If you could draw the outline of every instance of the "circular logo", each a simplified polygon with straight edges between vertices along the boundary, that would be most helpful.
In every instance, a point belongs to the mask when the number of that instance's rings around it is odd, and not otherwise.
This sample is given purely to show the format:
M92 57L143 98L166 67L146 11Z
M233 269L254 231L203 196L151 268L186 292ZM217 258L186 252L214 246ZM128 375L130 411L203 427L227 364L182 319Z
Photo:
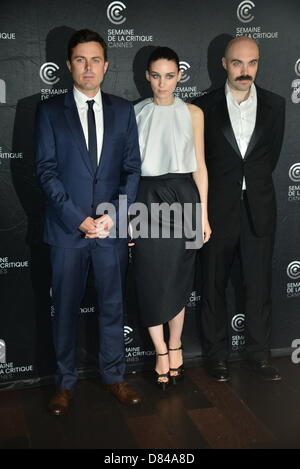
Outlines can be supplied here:
M254 18L254 17L251 13L252 8L256 7L255 6L255 5L252 1L248 0L244 0L246 1L241 2L238 7L237 10L237 16L240 21L244 23L246 23L251 22Z
M58 69L59 71L59 66L56 64L51 62L47 62L49 63L46 63L41 66L39 74L40 74L40 77L45 84L52 85L57 83L57 82L61 79L56 77L55 73Z
M296 182L300 182L300 163L296 163L292 165L289 170L289 176L292 181Z
M125 345L129 345L133 340L132 333L133 333L133 329L128 326L124 326L124 337Z
M300 278L300 261L294 261L290 263L287 268L287 274L291 279L295 280Z
M190 78L189 74L188 76L187 74L187 70L190 69L191 66L187 62L183 61L180 61L179 66L180 69L182 74L182 79L181 77L180 83L183 83L189 80Z
M122 13L126 8L125 4L120 1L112 1L114 2L110 3L107 9L107 17L111 23L116 24L114 25L119 25L125 22L127 18L123 16Z
M236 332L242 332L244 331L244 327L245 315L243 314L236 314L232 319L231 323L232 329Z
M299 77L300 75L300 58L296 61L295 68L295 72Z

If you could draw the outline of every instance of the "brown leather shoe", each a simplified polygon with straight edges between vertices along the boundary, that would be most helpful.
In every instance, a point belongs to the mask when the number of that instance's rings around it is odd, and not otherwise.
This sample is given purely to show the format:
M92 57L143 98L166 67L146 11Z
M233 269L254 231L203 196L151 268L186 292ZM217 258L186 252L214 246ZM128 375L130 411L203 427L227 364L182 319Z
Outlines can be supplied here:
M106 384L106 389L110 391L121 403L126 404L133 405L137 404L141 402L141 398L136 394L134 390L127 385L127 383L123 382L118 382L120 383Z
M57 416L61 416L67 414L68 410L69 410L70 402L73 396L73 392L70 390L62 389L57 391L55 395L51 398L49 405L49 410L51 414L52 415Z

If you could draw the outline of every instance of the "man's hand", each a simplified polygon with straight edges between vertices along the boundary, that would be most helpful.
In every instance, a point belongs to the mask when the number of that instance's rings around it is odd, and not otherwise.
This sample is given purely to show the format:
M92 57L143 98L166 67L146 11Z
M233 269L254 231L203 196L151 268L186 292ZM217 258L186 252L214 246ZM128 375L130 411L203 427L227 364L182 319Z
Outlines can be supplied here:
M109 215L106 214L96 219L95 220L97 227L97 237L100 238L105 238L109 236L109 233L111 229L114 225L113 221Z
M79 228L85 235L85 238L91 239L100 238L108 238L110 230L114 224L113 220L107 214L95 219L91 217L87 217L82 223Z
M84 237L89 238L96 238L97 236L97 225L96 220L95 220L91 217L87 217L81 224L79 227L79 230L83 232L86 236Z

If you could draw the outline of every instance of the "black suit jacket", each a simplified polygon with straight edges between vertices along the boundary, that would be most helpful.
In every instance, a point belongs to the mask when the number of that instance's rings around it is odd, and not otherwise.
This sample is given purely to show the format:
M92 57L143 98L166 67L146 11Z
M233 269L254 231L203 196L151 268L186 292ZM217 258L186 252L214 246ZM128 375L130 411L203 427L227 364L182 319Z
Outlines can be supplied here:
M256 124L244 159L239 150L230 121L224 87L211 92L195 100L194 103L203 109L205 120L205 151L209 182L208 203L209 220L215 237L221 238L234 236L239 232L242 183L244 175L246 182L248 199L254 230L258 236L264 236L270 234L274 231L276 222L276 202L272 174L279 157L283 139L285 115L285 98L256 86L257 92L257 107Z

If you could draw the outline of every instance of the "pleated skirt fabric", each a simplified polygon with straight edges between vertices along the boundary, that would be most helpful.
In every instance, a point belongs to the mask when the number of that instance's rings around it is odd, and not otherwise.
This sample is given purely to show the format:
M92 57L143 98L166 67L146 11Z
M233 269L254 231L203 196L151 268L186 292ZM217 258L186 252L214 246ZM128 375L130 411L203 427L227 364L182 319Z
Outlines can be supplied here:
M184 308L193 289L197 254L197 249L187 249L186 242L193 239L184 229L180 238L175 233L180 217L164 215L151 214L152 204L175 204L179 211L184 209L184 204L188 204L192 211L192 225L195 229L196 217L196 212L199 208L199 192L191 174L169 174L152 177L142 177L140 183L136 202L144 203L147 208L147 219L142 221L148 224L148 237L135 237L135 245L133 249L133 267L140 321L142 325L148 327L166 323L173 318ZM151 227L159 225L160 229L158 237L150 237ZM163 228L170 228L170 236L166 237L161 233Z

